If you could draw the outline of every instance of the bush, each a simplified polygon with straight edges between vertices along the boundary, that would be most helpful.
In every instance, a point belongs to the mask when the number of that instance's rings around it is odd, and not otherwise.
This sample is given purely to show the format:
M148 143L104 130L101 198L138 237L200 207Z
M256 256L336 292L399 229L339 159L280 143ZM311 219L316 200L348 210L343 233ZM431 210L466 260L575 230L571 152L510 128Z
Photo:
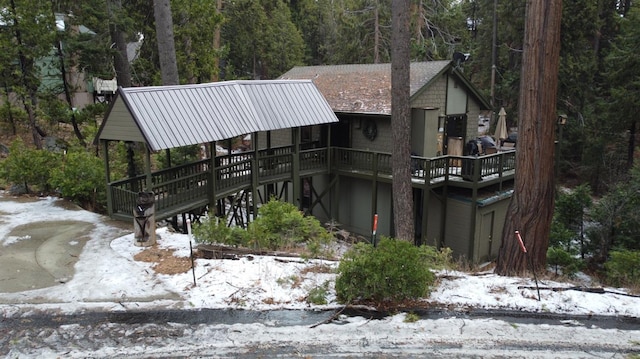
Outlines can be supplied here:
M552 246L548 248L547 255L547 264L553 267L557 276L560 271L565 275L569 277L574 277L577 272L582 269L583 263L579 259L574 257L571 253L561 248Z
M248 225L249 239L249 246L257 248L265 248L273 250L280 249L289 249L304 244L313 257L319 255L323 246L331 242L332 238L331 234L326 230L316 218L311 216L306 216L293 204L272 199L267 203L261 206L259 209L257 218Z
M254 222L250 223L247 230L239 227L228 227L224 220L216 217L206 219L193 227L195 240L200 243L217 243L236 246L241 246L258 250L268 249L273 250L289 250L295 248L302 248L305 253L312 257L318 257L324 254L324 250L331 241L333 237L314 217L306 216L292 204L275 200L271 200L258 209L258 215Z
M320 286L313 287L309 292L305 302L316 305L326 305L328 302L327 297L329 290L329 282L325 282Z
M605 263L605 267L607 278L613 285L618 286L626 286L624 285L635 286L640 285L640 251L629 251L624 250L620 251L611 251L609 260Z
M63 197L71 200L85 207L89 205L93 208L100 206L104 207L106 201L104 164L102 160L94 155L82 149L76 149L67 153L63 158L62 163L59 167L53 169L51 175L50 182L53 187L58 189Z
M49 181L52 170L59 167L60 155L46 150L39 150L27 148L21 140L17 139L11 144L9 156L1 163L0 170L0 174L9 182L15 184L24 185L27 192L30 192L29 186L34 186L41 191L48 192L50 189Z
M433 269L449 269L453 267L452 258L452 251L450 248L444 247L439 250L433 246L422 246L422 257L425 262Z
M238 227L230 227L226 225L224 218L214 217L207 217L202 222L193 224L193 232L194 238L197 243L222 244L233 246L245 245L247 236L245 229Z
M428 250L425 246L417 247L407 241L397 241L383 237L377 247L364 243L358 243L343 256L338 268L338 275L335 283L337 299L342 302L363 301L372 301L379 304L386 302L396 302L408 299L414 299L426 296L429 292L430 287L434 282L435 276L431 271L427 262Z

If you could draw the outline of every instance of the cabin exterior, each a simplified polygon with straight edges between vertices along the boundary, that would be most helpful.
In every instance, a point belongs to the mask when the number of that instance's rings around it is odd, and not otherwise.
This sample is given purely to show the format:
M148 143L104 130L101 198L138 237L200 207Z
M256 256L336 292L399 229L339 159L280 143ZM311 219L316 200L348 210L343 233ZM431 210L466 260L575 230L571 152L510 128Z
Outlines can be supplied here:
M451 247L455 254L476 262L496 257L509 198L512 176L496 183L478 178L469 182L452 180L427 186L414 179L414 194L416 242ZM430 159L446 156L451 159L451 167L463 172L472 169L464 166L468 161L454 158L466 155L465 144L478 138L478 120L482 112L490 110L489 104L451 61L413 62L410 69L410 99L412 127L410 142L413 156ZM375 153L391 153L392 146L391 129L391 64L352 65L296 67L282 75L281 79L311 79L329 103L340 121L331 125L331 146ZM337 196L339 200L338 209L332 218L353 232L371 235L373 215L378 214L378 234L393 236L391 180L383 178L375 179L339 172L331 174L340 176ZM322 213L313 212L315 216L322 217ZM419 165L413 171L420 171Z
M245 224L260 205L273 197L289 201L323 221L332 221L349 231L370 239L374 213L378 215L378 235L393 236L391 175L390 65L349 65L294 68L276 81L234 81L209 84L120 89L97 135L108 163L108 142L127 141L145 143L147 169L143 175L126 179L111 180L107 164L107 187L109 214L116 219L131 220L136 197L141 190L153 192L156 202L156 218L160 220L182 215L197 216L206 213L232 218L235 223ZM455 254L476 263L497 256L500 235L515 173L515 152L508 151L482 156L465 156L463 144L477 136L477 117L489 105L449 62L412 63L411 82L412 126L412 179L415 206L416 242L453 248ZM207 143L208 156L195 163L154 172L151 167L149 154L182 146ZM216 156L216 144L244 134L251 134L252 144L249 151Z

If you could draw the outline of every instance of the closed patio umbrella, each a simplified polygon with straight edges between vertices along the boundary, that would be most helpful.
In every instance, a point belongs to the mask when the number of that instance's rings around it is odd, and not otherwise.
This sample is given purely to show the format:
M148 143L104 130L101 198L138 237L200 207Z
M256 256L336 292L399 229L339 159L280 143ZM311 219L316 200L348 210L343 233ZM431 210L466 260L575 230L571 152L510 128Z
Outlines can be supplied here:
M506 112L503 107L502 107L499 112L497 125L494 134L494 136L497 142L500 143L509 136L508 135L506 124Z

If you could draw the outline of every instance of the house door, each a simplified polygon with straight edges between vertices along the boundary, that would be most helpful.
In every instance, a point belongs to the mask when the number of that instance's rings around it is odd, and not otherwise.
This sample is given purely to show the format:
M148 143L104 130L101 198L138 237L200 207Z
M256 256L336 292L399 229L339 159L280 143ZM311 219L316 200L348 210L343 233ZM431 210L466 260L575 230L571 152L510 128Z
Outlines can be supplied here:
M467 118L466 114L462 115L451 115L446 117L445 131L444 136L444 143L445 145L444 154L454 155L459 156L463 156L463 146L466 135Z
M331 123L331 146L336 147L351 148L351 122L347 120L340 119L340 121L336 123Z
M478 258L480 261L487 260L492 260L492 253L493 237L494 217L494 211L492 211L482 215L481 219L480 228L478 250Z

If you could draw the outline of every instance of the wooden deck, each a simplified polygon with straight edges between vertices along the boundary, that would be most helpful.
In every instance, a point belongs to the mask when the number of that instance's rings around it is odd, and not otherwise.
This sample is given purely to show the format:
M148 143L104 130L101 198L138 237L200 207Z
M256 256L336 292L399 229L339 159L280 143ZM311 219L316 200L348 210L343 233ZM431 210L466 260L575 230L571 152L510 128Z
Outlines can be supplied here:
M155 220L167 219L182 213L202 212L210 203L242 191L273 183L289 182L295 179L323 174L357 177L386 182L392 182L391 154L342 148L319 148L294 152L292 146L215 157L215 162L208 159L189 164L158 171L151 174L152 191L155 197ZM515 174L515 151L508 151L479 157L449 156L430 158L412 156L412 180L414 187L425 188L445 186L479 189L512 180ZM109 215L117 219L132 220L134 208L140 191L146 190L147 176L143 175L134 178L108 183L107 196Z

